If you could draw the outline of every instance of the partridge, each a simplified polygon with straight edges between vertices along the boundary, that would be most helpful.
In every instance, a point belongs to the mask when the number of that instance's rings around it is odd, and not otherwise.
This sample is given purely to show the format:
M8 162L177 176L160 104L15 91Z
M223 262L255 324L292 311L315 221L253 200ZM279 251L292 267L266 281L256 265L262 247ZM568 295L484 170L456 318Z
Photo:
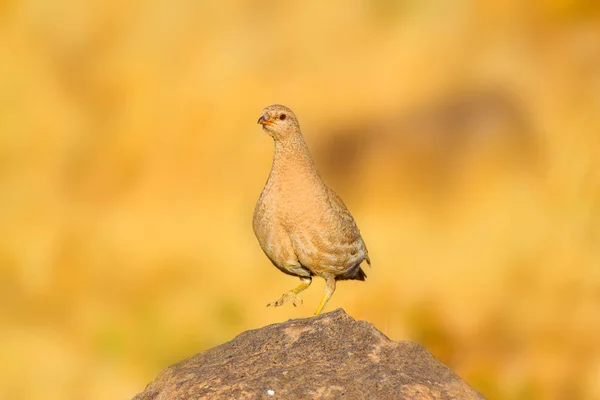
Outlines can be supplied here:
M276 307L290 301L295 305L303 303L298 294L310 286L313 276L322 277L326 282L324 295L314 315L321 312L334 292L337 280L365 280L366 276L360 265L364 260L370 265L368 252L354 219L339 196L322 181L302 134L295 114L287 107L280 105L272 105L264 109L258 121L264 132L273 138L275 147L272 167L267 181L256 205L253 218L253 230L263 251L275 266L284 273L299 277L301 282L297 287L285 293L277 300L267 305Z

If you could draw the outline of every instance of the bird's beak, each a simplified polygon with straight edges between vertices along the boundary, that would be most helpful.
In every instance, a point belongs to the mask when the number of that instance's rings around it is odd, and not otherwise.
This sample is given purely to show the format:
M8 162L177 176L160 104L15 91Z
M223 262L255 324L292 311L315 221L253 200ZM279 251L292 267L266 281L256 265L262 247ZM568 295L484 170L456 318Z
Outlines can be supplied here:
M257 123L263 125L269 125L270 123L265 117L264 115L260 115L262 116L258 119Z

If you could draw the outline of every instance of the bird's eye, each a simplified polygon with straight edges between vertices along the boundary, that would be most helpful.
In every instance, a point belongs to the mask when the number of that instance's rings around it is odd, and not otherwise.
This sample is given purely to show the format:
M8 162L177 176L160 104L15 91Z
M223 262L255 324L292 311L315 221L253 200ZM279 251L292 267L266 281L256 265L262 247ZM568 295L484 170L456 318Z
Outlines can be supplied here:
M287 116L285 115L287 114L281 114L279 117L280 120L285 120Z

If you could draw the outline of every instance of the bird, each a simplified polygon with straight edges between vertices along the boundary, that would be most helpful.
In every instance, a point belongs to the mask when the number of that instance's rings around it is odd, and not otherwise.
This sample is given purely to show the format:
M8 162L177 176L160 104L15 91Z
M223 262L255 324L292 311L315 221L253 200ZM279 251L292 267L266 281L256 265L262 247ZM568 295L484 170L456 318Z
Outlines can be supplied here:
M272 166L266 183L256 204L253 216L253 230L263 251L273 264L282 272L300 278L300 285L286 292L278 299L269 303L267 307L278 307L290 301L295 306L303 303L298 294L310 286L315 275L326 281L324 295L314 315L320 314L336 289L336 280L365 280L366 275L360 265L364 261L371 265L367 248L354 219L342 200L331 188L324 183L302 135L297 117L291 109L282 105L276 104L264 108L258 122L274 142L274 152Z

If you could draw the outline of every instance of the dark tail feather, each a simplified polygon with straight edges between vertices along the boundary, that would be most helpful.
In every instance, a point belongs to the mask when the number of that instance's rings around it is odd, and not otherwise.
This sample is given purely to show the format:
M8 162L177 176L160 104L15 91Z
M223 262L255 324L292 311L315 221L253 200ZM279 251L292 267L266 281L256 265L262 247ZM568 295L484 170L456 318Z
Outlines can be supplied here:
M366 273L361 269L363 268L359 268L355 278L354 279L362 281L366 281L365 280L367 276Z
M336 280L357 280L364 281L366 277L366 275L364 271L360 268L360 263L353 268L345 272L344 274L336 276Z

